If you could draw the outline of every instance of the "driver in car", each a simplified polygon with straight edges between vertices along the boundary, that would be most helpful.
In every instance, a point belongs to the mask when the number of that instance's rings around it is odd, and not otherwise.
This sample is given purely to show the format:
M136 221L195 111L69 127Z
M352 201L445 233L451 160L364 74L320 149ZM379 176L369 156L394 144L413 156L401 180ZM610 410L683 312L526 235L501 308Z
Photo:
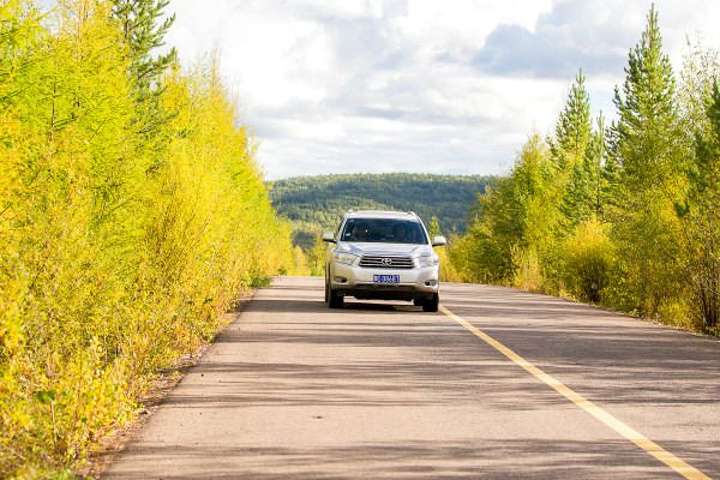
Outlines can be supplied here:
M364 242L368 241L370 234L370 227L366 224L362 223L354 226L352 231L353 237L355 241Z

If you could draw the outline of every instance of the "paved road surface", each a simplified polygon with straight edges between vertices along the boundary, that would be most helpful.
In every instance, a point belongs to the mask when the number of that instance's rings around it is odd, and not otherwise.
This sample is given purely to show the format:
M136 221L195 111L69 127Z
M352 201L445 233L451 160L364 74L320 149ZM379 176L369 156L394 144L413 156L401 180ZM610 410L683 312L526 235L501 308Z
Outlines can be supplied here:
M634 444L617 431L630 427L667 451L669 463L685 461L687 478L720 478L720 342L556 299L497 287L445 284L442 288L442 304L475 329L543 371L561 392L566 389L589 400L605 422L597 419L447 315L424 313L408 304L348 302L344 310L330 310L324 307L322 278L278 278L272 287L263 289L222 335L199 365L191 370L105 476L114 479L178 478L303 479L434 479L517 478L540 479L671 479L683 476L642 449L653 443Z

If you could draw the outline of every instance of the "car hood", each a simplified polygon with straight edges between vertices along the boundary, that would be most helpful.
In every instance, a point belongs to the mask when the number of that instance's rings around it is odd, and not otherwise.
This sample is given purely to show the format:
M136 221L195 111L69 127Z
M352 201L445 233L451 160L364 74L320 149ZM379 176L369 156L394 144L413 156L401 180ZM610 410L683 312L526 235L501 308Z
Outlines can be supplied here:
M338 245L338 251L352 253L362 257L363 254L378 255L406 255L410 257L417 257L431 255L433 251L432 247L428 245L388 243L372 242L340 242Z

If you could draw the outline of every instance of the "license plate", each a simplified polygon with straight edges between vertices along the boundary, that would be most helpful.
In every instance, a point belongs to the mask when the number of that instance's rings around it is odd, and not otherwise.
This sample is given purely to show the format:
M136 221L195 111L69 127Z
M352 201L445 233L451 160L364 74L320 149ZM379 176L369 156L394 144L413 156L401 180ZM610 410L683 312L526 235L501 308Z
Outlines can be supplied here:
M373 278L373 282L376 283L400 283L400 276L398 275L374 275Z

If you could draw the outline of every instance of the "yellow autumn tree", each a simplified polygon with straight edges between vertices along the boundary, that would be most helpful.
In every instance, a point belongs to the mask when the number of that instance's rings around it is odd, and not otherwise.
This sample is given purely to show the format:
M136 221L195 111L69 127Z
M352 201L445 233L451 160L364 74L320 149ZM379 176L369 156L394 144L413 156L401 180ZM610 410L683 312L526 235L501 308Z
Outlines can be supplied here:
M239 294L294 264L289 226L275 217L260 171L254 161L255 143L238 120L236 106L223 87L216 62L200 63L187 74L176 64L151 91L155 102L139 101L138 82L133 78L132 55L108 0L62 0L48 17L31 1L13 0L0 4L0 188L0 477L45 478L79 465L99 438L134 415L137 401L159 369L168 366L213 336Z

